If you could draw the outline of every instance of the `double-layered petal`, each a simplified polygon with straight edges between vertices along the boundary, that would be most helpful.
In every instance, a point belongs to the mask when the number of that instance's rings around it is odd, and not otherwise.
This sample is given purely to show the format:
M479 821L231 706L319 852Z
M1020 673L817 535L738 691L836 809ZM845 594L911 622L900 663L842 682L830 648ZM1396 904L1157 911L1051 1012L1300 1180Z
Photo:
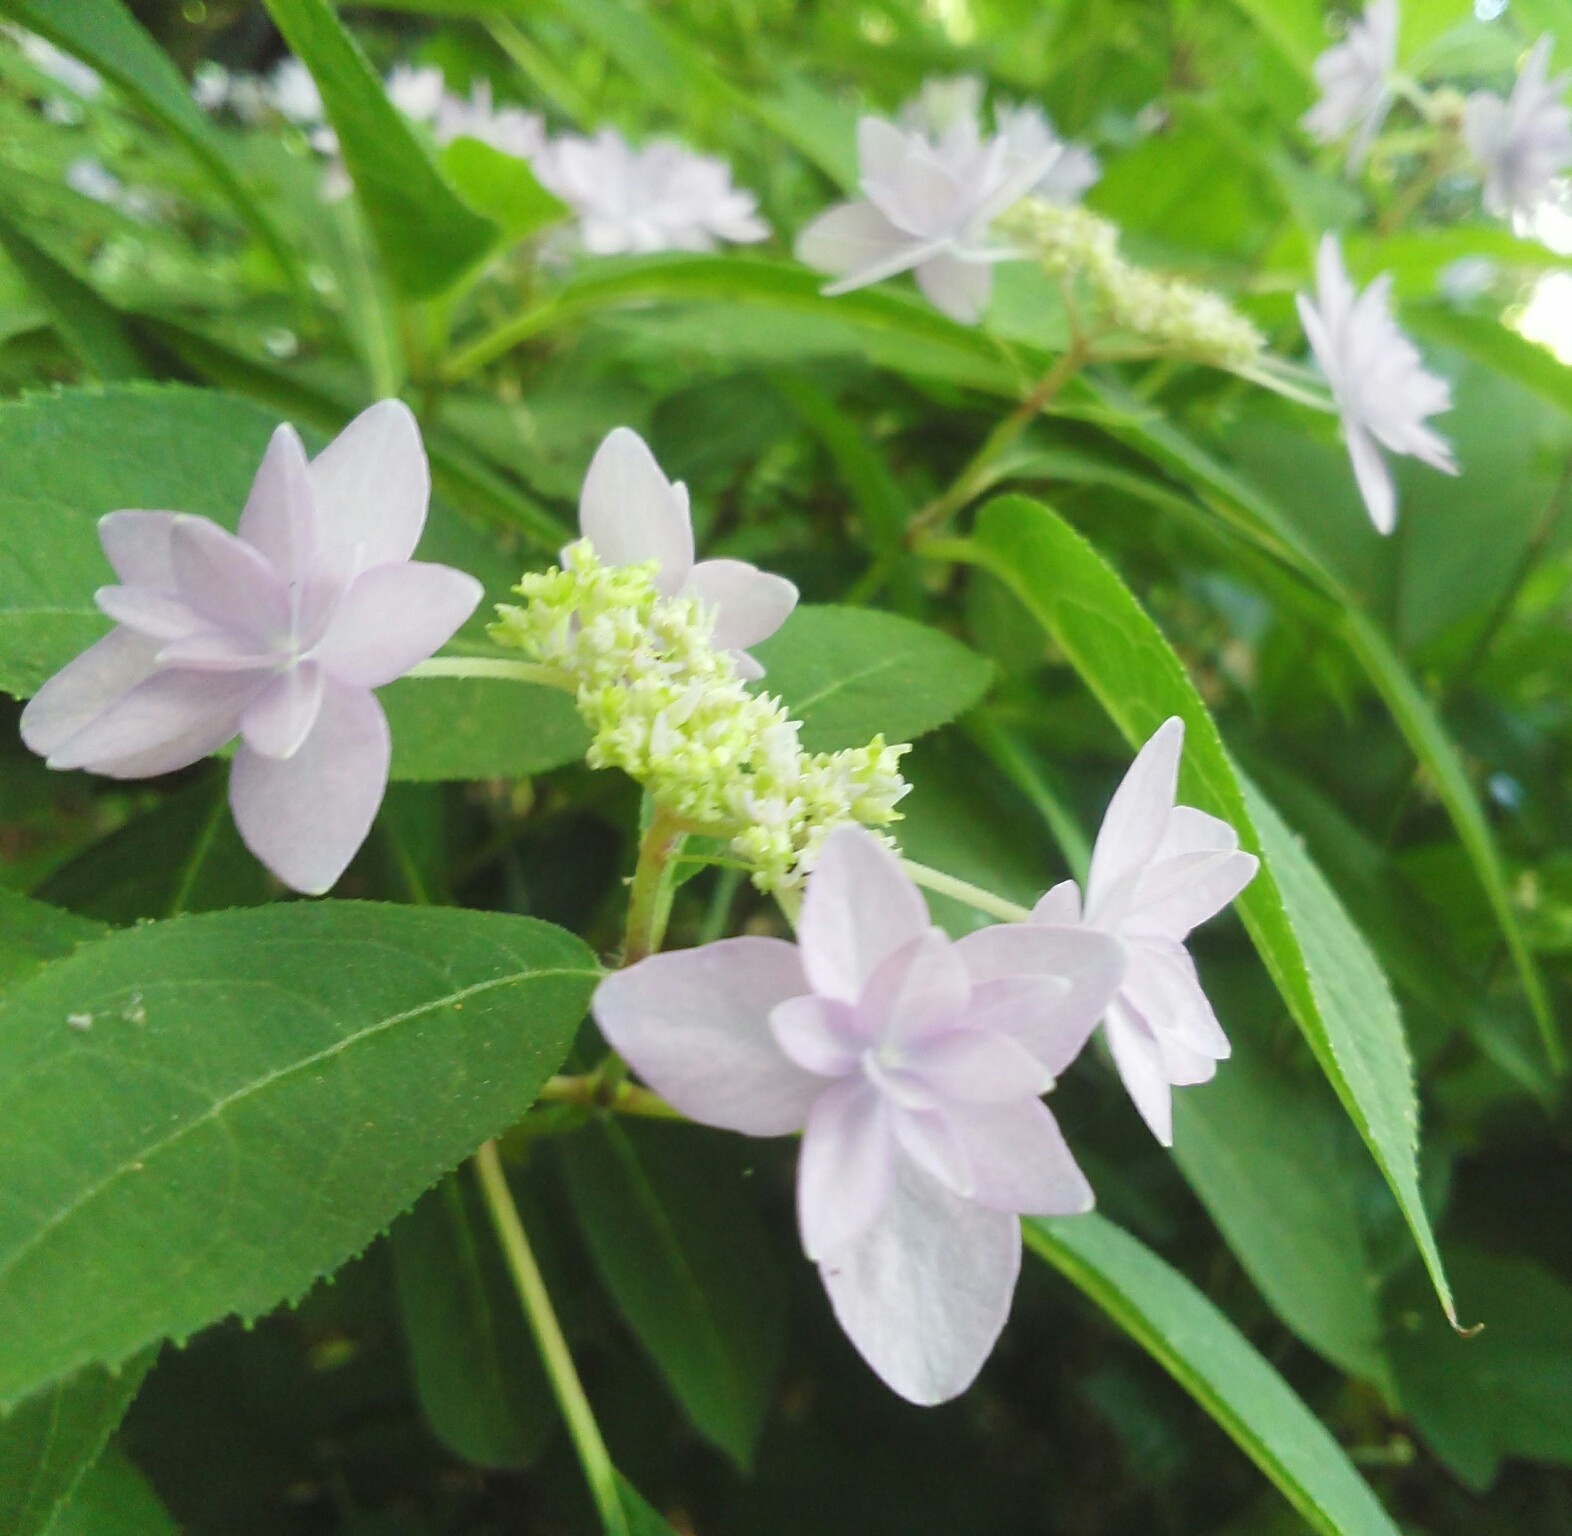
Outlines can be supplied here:
M1465 103L1462 128L1464 140L1484 176L1483 199L1488 210L1502 217L1532 212L1562 169L1572 160L1572 112L1562 100L1570 75L1547 76L1552 39L1548 34L1535 43L1506 100L1489 91L1474 92Z
M763 677L763 669L746 651L775 632L795 608L798 596L794 583L740 560L725 558L696 562L688 493L684 483L669 481L640 435L623 426L610 432L594 454L581 491L579 510L581 531L603 563L612 565L657 564L657 589L665 596L694 598L714 615L714 644L732 653L740 677Z
M1361 18L1350 26L1343 41L1322 52L1313 63L1313 75L1322 95L1300 121L1307 132L1320 143L1331 143L1352 134L1347 161L1351 168L1361 161L1385 116L1391 100L1391 78L1395 69L1399 18L1397 0L1370 0Z
M1014 926L1001 944L990 929L953 943L931 926L923 899L886 848L864 829L847 825L829 834L804 896L796 944L745 937L647 960L602 982L593 1009L605 1034L647 1081L693 1119L760 1135L802 1130L797 1209L805 1252L818 1265L837 1317L870 1364L897 1391L915 1402L942 1402L971 1382L1004 1324L1020 1260L1019 1213L1069 1214L1090 1208L1092 1194L1040 1095L1052 1085L1050 1061L1069 1062L1115 994L1124 962L1116 942L1089 931Z
M1317 297L1296 296L1300 317L1315 357L1331 389L1357 483L1371 520L1382 534L1394 530L1397 512L1395 486L1380 449L1414 457L1444 473L1458 472L1447 441L1425 424L1427 417L1450 409L1450 388L1444 380L1426 370L1417 349L1398 327L1390 309L1390 276L1383 273L1361 293L1356 291L1345 269L1336 237L1327 233L1317 249Z
M1253 877L1259 861L1238 847L1237 833L1224 822L1193 808L1175 804L1184 722L1172 717L1145 744L1113 796L1094 846L1083 911L1079 889L1073 881L1054 887L1034 908L1032 922L1066 931L1081 925L1117 939L1124 956L1124 974L1103 1022L1109 1047L1126 1088L1152 1132L1166 1145L1172 1140L1171 1087L1207 1081L1230 1050L1183 942L1193 928L1225 907Z
M120 778L148 777L188 766L238 736L229 799L246 844L289 886L316 895L333 885L368 833L385 789L391 750L386 720L372 691L400 676L443 644L475 609L482 588L462 572L409 559L424 527L429 481L418 429L406 406L390 400L366 410L312 462L288 425L275 431L233 534L204 518L151 510L111 512L100 521L100 541L120 583L100 589L96 601L118 627L47 682L23 713L22 737L55 768L82 768Z

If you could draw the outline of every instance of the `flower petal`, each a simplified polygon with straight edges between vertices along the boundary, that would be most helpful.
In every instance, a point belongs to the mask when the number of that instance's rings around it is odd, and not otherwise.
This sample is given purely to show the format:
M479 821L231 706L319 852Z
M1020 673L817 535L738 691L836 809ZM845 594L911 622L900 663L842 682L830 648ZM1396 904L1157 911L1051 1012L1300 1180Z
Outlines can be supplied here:
M170 640L181 637L203 627L203 621L184 603L164 590L144 585L101 586L94 594L95 602L102 612L117 623L155 640Z
M891 953L926 934L931 923L921 894L900 867L896 858L873 834L858 826L846 823L833 828L826 837L806 889L799 918L798 936L803 966L814 992L855 1005L873 972Z
M993 1105L1045 1093L1052 1085L1052 1075L1027 1047L1003 1033L969 1026L933 1036L911 1047L905 1054L903 1066L923 1079L938 1097L972 1103Z
M823 1077L840 1077L853 1070L867 1042L859 1037L856 1011L848 1005L809 993L778 1004L769 1014L770 1029L782 1051L791 1061L804 1070Z
M245 743L236 752L230 780L230 802L238 829L253 853L286 885L308 895L322 895L337 881L368 835L386 788L391 742L385 717L372 692L327 679L316 724L297 751L285 760L265 757Z
M1146 1124L1162 1145L1172 1146L1172 1112L1170 1083L1155 1035L1144 1019L1120 999L1110 1008L1104 1026L1109 1047L1116 1067L1127 1091Z
M878 1217L862 1234L820 1262L820 1271L837 1320L869 1365L897 1393L913 1403L931 1406L959 1395L975 1379L1005 1324L1020 1265L1021 1243L1018 1218L964 1201L905 1159L897 1165L894 1186Z
M868 979L862 991L858 1012L863 1026L871 1040L883 1041L903 1049L935 1033L953 1028L966 1009L971 993L971 981L966 965L943 930L928 928L924 933L885 958Z
M798 603L798 588L788 580L738 560L721 558L700 562L693 567L683 593L696 598L716 614L712 640L719 649L740 651L761 641L779 629Z
M324 634L310 655L342 682L377 689L399 677L440 648L469 618L485 593L481 583L468 574L438 563L407 562L374 567L355 578L334 610Z
M838 205L819 215L799 232L793 250L798 262L837 278L825 291L838 294L873 283L909 269L933 249L933 242L919 241L898 228L870 202L859 200Z
M223 631L239 631L255 639L263 650L282 646L287 639L291 615L287 588L278 573L254 547L205 518L186 516L177 518L171 534L171 552L179 599L204 621Z
M49 758L51 767L82 768L111 777L128 779L150 777L184 768L215 751L237 733L241 712L258 685L255 675L217 674L170 668L153 674L116 700L56 748Z
M285 422L274 431L254 479L237 527L238 536L265 557L289 581L308 572L316 551L316 512L306 453L296 430Z
M915 279L920 290L940 312L962 324L972 324L978 321L987 305L991 292L993 278L991 266L985 263L965 261L953 255L941 252L928 257L915 268Z
M175 585L170 549L170 535L178 514L165 511L123 510L107 513L98 520L98 534L106 557L123 584L150 587L163 592L171 592Z
M1071 1153L1049 1108L1034 1096L1003 1103L944 1105L939 1112L960 1148L969 1175L966 1197L987 1208L1018 1214L1079 1215L1093 1208L1094 1194Z
M1036 922L994 925L965 936L955 944L977 988L970 1023L1010 1035L1032 1052L1055 1077L1076 1058L1117 992L1126 967L1124 945L1105 934L1077 926L1057 926ZM1039 983L1030 989L1018 985L1026 978Z
M625 565L657 562L659 589L668 596L681 591L693 568L694 544L686 487L669 481L642 437L628 427L614 428L600 444L587 471L579 501L580 528L604 565Z
M1390 471L1375 440L1365 428L1346 415L1343 419L1344 436L1358 488L1372 522L1381 534L1391 534L1395 528L1397 508L1395 488Z
M1080 922L1081 914L1080 890L1075 880L1066 880L1052 887L1033 907L1031 917L1032 922L1057 926L1074 926Z
M37 755L49 757L99 715L151 675L156 667L157 642L127 629L117 628L88 648L45 682L23 710L19 728L25 745Z
M409 560L425 526L430 488L429 468L418 424L411 410L400 400L387 398L362 411L309 465L319 541L361 549L361 568Z
M317 721L323 701L325 677L320 666L308 659L273 677L248 705L241 721L242 737L249 748L265 757L281 760L292 756L301 748Z
M1238 849L1237 833L1226 823L1192 807L1175 807L1154 860L1139 877L1124 930L1127 934L1183 940L1190 930L1222 910L1253 879L1259 860Z
M1087 881L1086 918L1100 927L1117 920L1127 885L1156 851L1173 805L1184 732L1183 720L1173 716L1162 724L1139 752L1108 805L1094 847Z
M827 1086L811 1108L803 1136L797 1175L797 1203L800 1234L807 1257L816 1261L863 1232L878 1215L893 1188L898 1152L891 1123L891 1110L883 1095L859 1073Z
M739 937L673 953L655 955L602 980L591 1007L603 1034L652 1088L693 1120L752 1135L772 1137L801 1129L825 1082L786 1058L770 1029L771 1010L810 989L795 945L773 938Z
M1183 945L1146 943L1132 946L1130 966L1120 997L1139 1012L1161 1046L1171 1041L1192 1054L1209 1061L1228 1058L1231 1048L1202 987L1193 961ZM1207 1067L1203 1076L1184 1079L1170 1075L1169 1082L1206 1081L1213 1073Z

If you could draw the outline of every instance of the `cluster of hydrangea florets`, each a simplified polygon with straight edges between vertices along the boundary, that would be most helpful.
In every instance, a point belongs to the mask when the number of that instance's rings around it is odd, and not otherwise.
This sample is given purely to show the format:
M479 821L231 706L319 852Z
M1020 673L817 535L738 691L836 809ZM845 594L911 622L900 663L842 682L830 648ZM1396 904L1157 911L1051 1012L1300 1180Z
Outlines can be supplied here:
M1116 226L1084 208L1032 196L1022 201L1000 222L1003 229L1037 256L1051 274L1085 281L1099 312L1112 326L1137 335L1179 355L1225 367L1245 366L1259 359L1266 342L1256 327L1217 294L1191 283L1132 264L1120 255Z
M607 567L586 538L564 549L561 567L526 575L516 589L526 603L501 606L492 635L570 680L580 712L595 734L587 755L592 767L620 769L648 789L654 802L696 830L728 838L733 851L752 867L755 884L771 892L796 885L812 865L827 830L847 820L874 828L889 825L908 787L898 772L906 747L875 739L864 747L829 753L806 753L799 744L799 726L778 699L747 690L732 654L715 643L716 613L695 597L661 595L656 561Z
M764 670L747 650L780 628L798 598L791 582L733 558L697 561L686 486L668 479L637 432L618 427L601 443L586 474L578 507L583 538L563 551L560 568L526 575L517 589L526 604L502 607L492 633L500 643L522 649L571 688L594 735L588 758L593 767L618 767L647 787L656 803L689 826L727 839L763 890L787 890L808 873L828 828L846 821L886 827L907 788L897 769L906 748L876 738L865 747L815 755L800 748L797 723L778 699L746 689Z

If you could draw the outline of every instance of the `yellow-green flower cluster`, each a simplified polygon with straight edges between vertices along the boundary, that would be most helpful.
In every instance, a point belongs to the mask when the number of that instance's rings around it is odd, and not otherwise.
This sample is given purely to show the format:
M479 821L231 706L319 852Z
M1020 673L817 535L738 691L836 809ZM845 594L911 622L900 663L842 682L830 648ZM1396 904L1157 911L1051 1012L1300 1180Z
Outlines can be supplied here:
M566 548L560 568L526 575L515 590L527 601L521 606L501 606L491 635L571 679L580 711L594 733L587 759L593 767L618 767L646 786L655 802L693 827L728 839L734 852L751 864L758 887L777 891L796 885L811 869L821 841L831 826L848 819L878 829L897 819L896 805L909 788L899 774L899 760L909 748L876 738L865 747L828 754L801 750L797 725L777 698L750 692L738 677L731 656L712 643L713 616L693 599L660 595L654 565L607 567L600 564L587 540Z
M1004 222L1010 233L1029 247L1052 275L1078 276L1086 281L1102 314L1112 325L1150 340L1170 351L1223 367L1245 366L1257 359L1266 345L1260 332L1221 297L1196 285L1133 265L1119 254L1117 230L1112 224L1080 206L1057 204L1031 197L1014 208Z

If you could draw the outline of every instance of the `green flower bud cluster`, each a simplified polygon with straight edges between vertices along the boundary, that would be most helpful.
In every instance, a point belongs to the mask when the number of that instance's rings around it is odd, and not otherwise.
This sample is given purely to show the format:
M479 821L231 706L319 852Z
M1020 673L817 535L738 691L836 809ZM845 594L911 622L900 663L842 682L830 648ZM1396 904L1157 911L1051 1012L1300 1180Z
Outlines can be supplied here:
M880 829L899 818L895 806L909 788L898 771L907 747L875 739L864 747L832 753L807 753L798 742L799 727L776 697L749 692L737 675L732 656L712 643L713 616L692 598L662 596L655 587L656 565L603 567L586 539L565 549L561 567L525 575L515 590L527 601L521 606L501 605L490 634L501 644L521 650L571 680L580 712L594 733L587 759L593 768L618 767L647 788L655 802L695 830L728 839L733 851L752 866L754 883L766 892L789 889L805 878L830 827L847 820Z
M1258 359L1266 344L1260 332L1221 297L1193 284L1133 265L1119 254L1116 227L1082 207L1028 197L1000 222L1013 237L1027 244L1052 275L1079 276L1086 281L1101 312L1112 325L1152 341L1177 354L1225 367L1244 366Z

